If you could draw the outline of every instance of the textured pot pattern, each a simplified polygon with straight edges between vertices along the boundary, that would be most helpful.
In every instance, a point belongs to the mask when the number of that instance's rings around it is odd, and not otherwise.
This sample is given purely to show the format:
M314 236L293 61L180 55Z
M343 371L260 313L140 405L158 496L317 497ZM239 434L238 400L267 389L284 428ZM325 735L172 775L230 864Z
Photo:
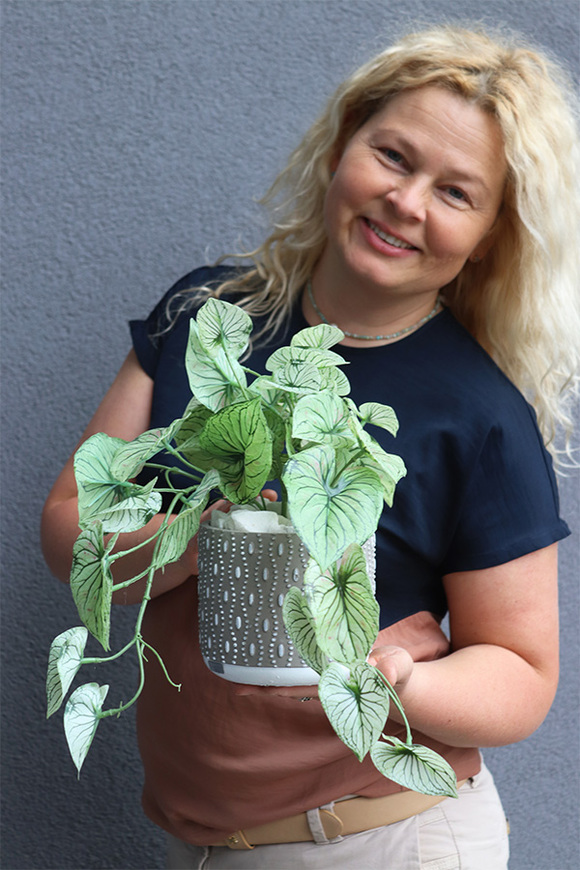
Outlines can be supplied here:
M209 668L217 674L241 682L258 682L258 677L235 674L239 668L260 669L303 669L317 681L318 676L307 667L296 652L286 633L282 616L282 606L285 595L292 586L301 586L303 573L308 561L308 552L296 534L255 533L220 529L204 524L199 529L199 624L201 652ZM364 545L370 577L374 577L374 537ZM295 684L296 679L278 670L273 675L273 682L283 682L286 676ZM271 681L264 673L264 685Z

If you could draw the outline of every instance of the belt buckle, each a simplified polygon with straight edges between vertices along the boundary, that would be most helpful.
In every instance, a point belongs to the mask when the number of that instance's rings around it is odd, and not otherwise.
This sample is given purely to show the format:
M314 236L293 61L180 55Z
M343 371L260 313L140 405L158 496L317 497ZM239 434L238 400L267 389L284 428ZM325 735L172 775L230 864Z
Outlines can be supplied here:
M321 808L319 811L320 820L326 836L329 841L340 836L343 830L343 821L334 813L329 810Z
M227 847L233 850L251 850L255 847L249 843L245 835L243 830L238 830L226 838Z

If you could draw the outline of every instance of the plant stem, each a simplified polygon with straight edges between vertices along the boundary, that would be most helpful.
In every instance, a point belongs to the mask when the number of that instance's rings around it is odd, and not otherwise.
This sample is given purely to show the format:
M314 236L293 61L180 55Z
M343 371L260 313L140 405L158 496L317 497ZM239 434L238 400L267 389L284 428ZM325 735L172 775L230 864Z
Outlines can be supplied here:
M190 463L188 463L190 468L194 469L195 474L185 469L168 468L168 466L160 463L155 463L147 462L145 464L147 468L156 469L164 472L165 473L169 472L170 473L178 470L180 476L193 478L198 484L200 479L199 475L203 473ZM183 462L182 454L174 450L173 454L179 457ZM175 491L175 487L171 487L171 491ZM156 491L160 491L158 487L155 487Z
M397 708L403 720L406 730L406 744L410 746L413 743L411 729L402 704L396 692L388 680L377 667L376 669L384 683L391 699Z
M132 699L116 708L109 709L100 713L99 718L106 718L119 715L130 707L136 702L143 689L145 678L143 658L143 642L140 636L134 638L137 644L137 652L139 661L140 679L138 688Z
M156 656L159 663L168 682L179 691L181 690L182 684L178 684L173 681L169 675L165 665L161 656L157 650L141 638L142 646L148 649Z
M280 479L281 493L281 515L285 517L285 518L289 518L288 513L288 493L286 487Z
M103 657L83 657L81 660L81 665L88 664L97 664L114 661L130 649L137 641L137 636L134 636L121 650L109 656Z

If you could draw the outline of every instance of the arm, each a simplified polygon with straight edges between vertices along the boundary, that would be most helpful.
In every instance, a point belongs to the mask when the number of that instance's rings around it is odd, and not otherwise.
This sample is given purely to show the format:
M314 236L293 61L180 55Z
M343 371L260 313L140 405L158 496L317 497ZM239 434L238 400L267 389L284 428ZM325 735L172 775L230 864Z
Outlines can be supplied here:
M451 655L432 662L413 663L407 652L395 647L378 648L371 653L370 662L377 665L396 688L412 727L444 743L457 746L481 746L502 745L525 739L542 723L553 701L558 679L557 548L555 544L502 565L487 569L449 574L444 579L450 614Z
M153 394L153 381L142 369L135 354L131 351L84 433L80 443L96 432L104 432L112 436L132 440L148 428ZM80 531L78 524L77 491L71 456L56 481L45 503L41 524L41 539L45 559L53 574L64 582L68 582L72 558L72 547ZM153 584L152 595L156 596L182 583L192 574L197 572L196 537L179 560L167 566L164 572L158 572ZM153 544L115 562L114 582L119 583L135 575L149 564L153 550ZM122 536L116 549L128 549L151 536L163 521L164 515L155 516L143 529ZM115 594L115 603L133 603L140 602L145 583L144 579Z

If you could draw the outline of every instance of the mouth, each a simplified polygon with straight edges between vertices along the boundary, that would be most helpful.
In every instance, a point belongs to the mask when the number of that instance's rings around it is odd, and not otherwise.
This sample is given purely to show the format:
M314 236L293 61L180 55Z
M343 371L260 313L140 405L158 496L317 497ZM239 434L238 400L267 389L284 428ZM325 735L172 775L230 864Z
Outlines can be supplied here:
M407 250L419 250L415 246L404 240L387 232L386 232L370 220L366 218L364 218L367 225L378 237L390 245L397 248Z

